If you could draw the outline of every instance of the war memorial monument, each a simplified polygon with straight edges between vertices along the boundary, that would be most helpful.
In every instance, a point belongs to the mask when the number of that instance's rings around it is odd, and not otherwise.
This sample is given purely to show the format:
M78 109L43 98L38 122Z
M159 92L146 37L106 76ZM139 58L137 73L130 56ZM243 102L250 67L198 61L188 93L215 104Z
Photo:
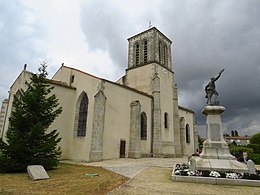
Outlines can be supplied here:
M206 116L206 138L203 144L203 148L201 153L197 156L192 156L188 161L189 166L183 167L186 164L181 165L181 169L189 170L189 172L203 171L208 171L212 173L217 171L221 172L232 173L241 173L256 174L256 170L254 162L251 159L244 163L237 161L236 157L231 154L229 149L228 144L223 137L223 132L221 118L221 113L225 112L225 107L221 106L218 100L218 93L216 89L215 81L219 79L224 70L223 68L219 73L217 77L211 78L210 82L206 85L205 89L207 101L207 105L202 109L202 113ZM260 182L259 181L245 180L232 180L220 178L198 177L192 174L189 176L195 176L193 177L181 176L181 174L176 174L176 166L172 174L172 180L175 181L202 183L221 184L240 185L259 186ZM212 177L218 177L217 175Z
M231 155L229 149L228 145L223 137L223 132L221 120L221 115L226 109L218 103L220 102L217 100L218 94L216 90L215 82L219 79L221 75L224 71L224 69L222 69L216 78L211 78L210 82L206 85L205 89L207 101L207 105L203 108L202 112L206 117L206 139L203 144L203 148L201 154L198 156L193 156L190 160L190 166L191 170L199 170L197 169L203 170L226 171L249 172L247 165L238 161L235 156Z

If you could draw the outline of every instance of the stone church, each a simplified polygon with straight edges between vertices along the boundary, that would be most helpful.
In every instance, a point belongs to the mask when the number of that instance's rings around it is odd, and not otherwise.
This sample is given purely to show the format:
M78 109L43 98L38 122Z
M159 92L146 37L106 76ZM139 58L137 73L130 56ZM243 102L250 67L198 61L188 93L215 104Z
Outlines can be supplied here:
M49 81L54 87L52 92L56 94L63 111L50 127L50 130L57 129L62 140L60 143L62 150L62 159L69 159L79 161L98 161L106 159L121 158L164 157L176 157L193 154L197 148L197 141L198 133L193 111L178 105L178 95L177 86L174 81L174 72L172 67L171 44L173 42L155 27L153 27L133 36L128 39L128 66L124 75L118 81L114 82L94 76L80 70L63 65L59 69ZM3 100L0 115L0 138L5 140L5 134L8 128L8 119L11 113L14 94L21 88L25 88L25 81L30 79L32 73L24 69L15 81L10 88L8 99Z

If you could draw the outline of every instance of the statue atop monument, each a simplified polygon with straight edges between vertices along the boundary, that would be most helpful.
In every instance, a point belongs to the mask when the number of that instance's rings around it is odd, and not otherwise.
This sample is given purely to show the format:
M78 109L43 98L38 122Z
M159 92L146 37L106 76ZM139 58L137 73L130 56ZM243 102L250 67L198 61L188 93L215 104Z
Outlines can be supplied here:
M206 94L205 98L207 98L207 104L210 105L217 105L220 103L217 101L218 91L217 93L216 88L215 81L216 81L220 78L221 74L225 71L224 70L223 68L219 73L219 74L216 78L212 77L214 78L211 78L210 82L206 85L205 90ZM213 94L215 96L215 100L213 102L212 99Z

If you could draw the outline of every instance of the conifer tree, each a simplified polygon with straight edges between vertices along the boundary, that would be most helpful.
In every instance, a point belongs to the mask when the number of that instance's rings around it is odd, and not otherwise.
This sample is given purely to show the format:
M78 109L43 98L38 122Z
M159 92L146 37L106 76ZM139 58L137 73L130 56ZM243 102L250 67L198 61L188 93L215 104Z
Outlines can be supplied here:
M29 87L25 90L20 89L14 97L13 105L11 115L9 119L9 127L7 133L6 132L7 143L1 143L2 154L1 156L0 163L7 166L0 167L0 172L21 171L26 171L27 165L38 164L43 165L47 170L56 167L58 164L58 159L61 154L61 149L56 145L62 140L58 136L59 134L57 130L47 131L49 127L58 115L63 111L59 104L55 94L50 94L54 86L50 86L47 76L46 67L46 63L42 63L37 74L32 74L30 81L25 84Z

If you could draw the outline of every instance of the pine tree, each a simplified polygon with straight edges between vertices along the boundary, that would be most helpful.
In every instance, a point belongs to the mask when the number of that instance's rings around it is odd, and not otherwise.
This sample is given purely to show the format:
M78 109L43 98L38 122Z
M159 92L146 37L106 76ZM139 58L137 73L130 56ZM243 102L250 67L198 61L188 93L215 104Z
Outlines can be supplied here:
M58 159L61 154L61 149L56 145L62 140L58 136L57 130L47 131L49 127L58 115L62 112L62 108L59 105L58 100L54 94L50 94L53 88L48 82L46 68L46 63L42 63L39 69L39 74L32 74L31 81L26 83L27 87L27 90L19 90L14 97L13 106L10 118L9 119L9 127L6 135L7 143L1 143L2 153L0 164L4 161L7 166L0 168L0 171L4 172L15 171L25 171L27 166L33 164L39 164L44 166L47 170L56 167L58 164Z

